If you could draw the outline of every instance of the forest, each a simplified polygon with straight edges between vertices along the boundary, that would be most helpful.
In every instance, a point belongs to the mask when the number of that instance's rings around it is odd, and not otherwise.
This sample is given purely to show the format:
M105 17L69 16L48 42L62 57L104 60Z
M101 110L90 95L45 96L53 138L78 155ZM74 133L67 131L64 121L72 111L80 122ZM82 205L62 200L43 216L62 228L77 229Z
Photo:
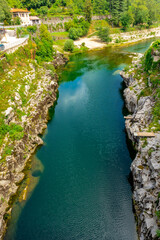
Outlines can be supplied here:
M10 8L22 8L30 10L31 15L37 15L41 17L64 16L68 15L72 16L79 15L84 15L86 8L90 9L91 13L97 15L107 15L111 24L115 26L125 26L133 24L134 25L145 25L150 26L153 22L157 22L159 20L160 12L160 0L100 0L0 0L0 21L5 21L9 23L11 17L10 14Z

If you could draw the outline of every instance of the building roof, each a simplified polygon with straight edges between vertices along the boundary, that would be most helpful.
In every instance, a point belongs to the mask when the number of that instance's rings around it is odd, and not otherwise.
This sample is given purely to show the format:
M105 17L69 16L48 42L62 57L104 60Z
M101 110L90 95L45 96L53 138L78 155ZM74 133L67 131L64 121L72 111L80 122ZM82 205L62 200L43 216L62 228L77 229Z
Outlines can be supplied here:
M17 12L24 13L29 13L29 12L26 8L25 10L23 9L15 9L13 8L9 11L12 13L19 13Z
M29 16L30 20L41 20L36 16L30 16L30 18Z

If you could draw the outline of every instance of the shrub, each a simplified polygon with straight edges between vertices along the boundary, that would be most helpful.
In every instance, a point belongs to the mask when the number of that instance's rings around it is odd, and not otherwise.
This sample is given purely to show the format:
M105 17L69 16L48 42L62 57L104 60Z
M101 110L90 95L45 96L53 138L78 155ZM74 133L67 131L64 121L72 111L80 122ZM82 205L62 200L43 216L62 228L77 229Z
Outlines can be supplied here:
M73 21L69 20L71 21L65 23L64 24L66 31L69 31L69 37L74 40L78 39L80 37L85 36L88 32L90 24L83 18L78 19L76 18L75 17Z
M80 37L84 36L84 30L83 32L82 28L77 28L78 36Z
M17 37L18 38L23 37L29 34L28 33L28 32L26 28L18 27L16 31Z
M109 28L107 27L103 28L99 28L98 33L99 38L103 41L108 43L109 41L110 43L111 39L109 35Z
M133 15L130 11L126 11L122 13L121 16L121 23L123 27L124 31L125 30L133 23Z
M160 230L158 228L156 232L158 238L159 236L160 238Z
M69 39L65 42L64 46L64 50L67 51L73 52L74 48L74 44L73 40Z
M74 21L70 21L72 20L69 21L64 23L65 30L68 31L69 31L70 28L75 27L76 27Z
M79 36L78 29L74 28L70 28L69 31L69 38L75 40L79 38Z
M37 26L35 25L33 26L29 26L27 27L27 31L33 34L34 33L36 32L37 28Z

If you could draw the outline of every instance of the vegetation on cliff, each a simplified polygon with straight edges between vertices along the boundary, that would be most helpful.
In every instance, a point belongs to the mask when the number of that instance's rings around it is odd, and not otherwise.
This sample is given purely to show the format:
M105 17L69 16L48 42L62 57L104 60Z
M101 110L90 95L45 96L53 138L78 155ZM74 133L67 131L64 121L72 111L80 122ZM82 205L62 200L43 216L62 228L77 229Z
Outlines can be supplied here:
M154 131L160 131L160 81L160 40L157 40L157 41L153 43L142 58L141 61L138 66L137 69L134 70L133 77L144 83L144 87L139 96L139 97L144 96L152 96L154 99L155 104L153 108L152 116L152 121L150 125L150 129Z
M124 95L126 106L130 113L125 122L125 125L128 136L137 150L136 156L131 165L131 169L133 177L133 184L134 188L133 195L133 200L135 211L137 218L137 226L138 234L140 239L159 239L160 235L160 196L159 189L160 175L159 176L160 167L160 91L160 39L151 45L144 55L140 54L133 59L132 66L126 67L125 71L122 71L122 76L127 87L124 91Z
M38 83L45 73L45 69L50 71L50 75L54 76L54 66L47 64L44 69L44 62L48 61L52 61L55 54L53 47L53 43L51 34L48 31L45 25L41 25L39 32L36 38L34 38L34 41L29 40L29 43L24 47L20 47L18 50L11 54L5 54L5 58L0 61L0 127L0 149L1 157L0 162L5 161L7 155L11 154L14 146L13 142L21 139L24 135L24 126L21 125L22 119L25 117L29 117L31 109L26 110L29 105L29 102L32 94L36 91L38 87ZM14 119L13 124L10 120L9 117L14 111ZM34 74L33 69L36 69L35 73ZM3 146L5 141L5 147ZM43 68L41 67L43 64Z

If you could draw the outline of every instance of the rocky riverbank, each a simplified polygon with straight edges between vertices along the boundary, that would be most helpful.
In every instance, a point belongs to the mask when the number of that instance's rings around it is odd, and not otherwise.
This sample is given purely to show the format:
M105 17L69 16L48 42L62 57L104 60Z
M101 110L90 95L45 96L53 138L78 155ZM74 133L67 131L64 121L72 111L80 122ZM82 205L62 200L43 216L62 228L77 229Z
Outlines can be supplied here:
M160 131L153 123L156 116L152 116L158 100L156 90L158 86L155 88L154 82L155 76L152 76L153 72L146 71L147 57L150 56L150 67L154 67L154 75L155 73L155 69L158 69L160 54L159 47L152 47L144 57L140 54L134 59L131 67L120 73L127 87L124 91L124 95L126 106L130 113L129 117L125 122L126 130L129 138L132 142L137 151L136 157L132 163L131 168L133 179L134 190L133 195L133 202L136 214L138 235L140 240L146 240L159 239L160 214L160 141ZM154 132L155 137L138 137L137 132ZM156 124L160 124L160 118L157 123L157 118L156 117Z
M48 109L53 105L57 98L58 84L58 76L51 71L48 67L44 68L36 64L29 63L29 67L28 70L24 70L22 79L25 83L22 95L20 92L21 86L19 85L13 94L11 100L8 99L9 105L4 112L5 120L5 125L12 126L18 128L15 133L11 130L5 137L2 147L0 149L1 160L0 165L0 239L2 239L5 232L8 218L11 214L12 207L11 200L16 193L22 180L23 180L25 175L23 171L28 161L38 146L43 144L42 140L39 136L47 126L46 124L48 120ZM56 68L65 64L67 60L63 55L59 54L55 57L54 62L47 64ZM8 78L13 74L14 70L7 73ZM17 134L13 141L11 139L12 134ZM20 118L17 118L17 110L21 114ZM38 71L39 75L39 79L35 77ZM24 103L24 99L29 99L25 105ZM22 138L19 140L18 134L21 134Z
M158 28L154 28L148 29L135 31L131 32L127 32L115 34L111 34L110 36L112 40L113 41L107 44L106 43L101 41L97 36L88 37L84 37L79 39L75 41L74 42L75 45L80 47L82 43L85 43L85 45L88 49L92 49L103 48L107 46L124 45L133 43L151 38L160 36L160 27L156 27Z

